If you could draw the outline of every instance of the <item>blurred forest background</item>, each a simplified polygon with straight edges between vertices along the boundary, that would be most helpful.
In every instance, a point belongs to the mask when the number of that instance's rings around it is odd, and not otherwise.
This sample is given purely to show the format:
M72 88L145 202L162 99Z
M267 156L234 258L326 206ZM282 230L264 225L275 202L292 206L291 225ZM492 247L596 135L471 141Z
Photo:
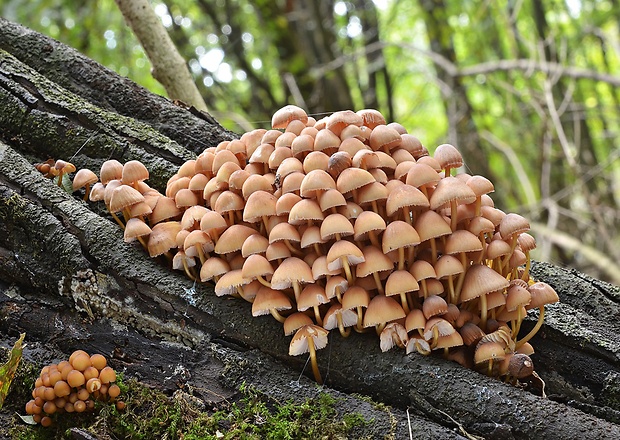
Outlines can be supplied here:
M436 145L447 142L458 146L465 159L468 173L484 175L496 185L493 198L500 209L521 214L530 220L538 245L535 258L574 268L620 285L620 1L616 0L233 0L155 0L151 3L189 67L212 115L226 127L240 134L258 127L269 128L271 113L288 103L299 105L318 118L336 110L375 108L419 138L432 153ZM165 95L164 88L151 77L149 61L113 0L0 0L0 13L4 17L54 37L156 93Z

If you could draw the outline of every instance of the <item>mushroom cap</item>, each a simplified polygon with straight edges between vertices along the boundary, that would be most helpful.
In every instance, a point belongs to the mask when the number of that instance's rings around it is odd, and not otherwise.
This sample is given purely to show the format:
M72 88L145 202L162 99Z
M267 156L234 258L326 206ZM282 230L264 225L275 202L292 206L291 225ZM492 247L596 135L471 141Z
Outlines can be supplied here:
M271 230L269 234L269 243L272 244L276 242L287 240L299 243L301 239L298 228L286 222L275 224Z
M437 279L445 278L451 276L457 275L465 271L465 269L462 264L460 260L451 255L443 254L437 261L434 267L437 275Z
M275 148L273 144L267 143L263 143L258 146L253 152L248 160L249 163L259 163L268 164L270 156L274 152Z
M328 269L332 270L341 269L343 265L341 258L346 258L349 265L356 265L365 261L364 254L355 244L345 240L338 240L330 248L327 254L327 261Z
M375 181L360 188L358 194L358 200L359 204L363 206L365 205L367 206L373 202L381 201L388 199L390 193L386 187L381 183ZM374 169L371 173L377 171L381 171Z
M363 251L364 261L360 263L356 266L356 276L361 277L365 277L374 273L384 271L392 270L394 266L391 259L376 247L371 245L364 247Z
M366 170L358 168L345 168L339 175L336 182L338 190L344 195L362 187L363 186L375 182L374 177Z
M312 264L312 271L314 279L316 280L330 276L339 275L341 271L337 270L328 270L326 256L322 255L317 257Z
M174 197L176 206L181 209L197 205L200 202L199 195L195 192L187 188L185 188L178 191Z
M500 257L507 255L511 253L511 246L505 241L501 239L494 239L486 246L486 258L491 260Z
M336 188L336 184L331 176L325 171L321 169L311 170L308 174L306 174L301 183L300 192L301 197L308 198L316 197L318 191L320 192Z
M315 284L312 284L304 287L297 300L297 307L298 311L304 311L312 307L314 307L331 302L325 294L325 289L319 285Z
M370 147L374 150L386 149L390 150L396 148L401 144L402 140L400 133L393 128L387 125L379 125L372 129L369 141Z
M244 258L248 258L250 255L257 254L264 254L269 244L268 238L262 235L258 234L253 234L248 237L244 242L241 249L241 253Z
M419 290L419 284L413 275L409 272L405 270L398 270L391 272L386 281L385 288L385 296L399 295L402 293Z
M196 261L192 258L186 255L185 250L179 249L175 254L173 258L172 267L175 270L184 270L184 264L188 266L188 267L192 267L196 266Z
M176 236L181 229L180 221L169 221L168 222L158 223L153 226L148 242L148 249L150 257L155 257L164 253L177 246L176 240Z
M263 135L260 142L262 144L269 144L274 145L277 138L281 136L283 133L282 131L275 129L270 129L272 130L267 130Z
M448 336L456 331L452 325L446 320L442 318L437 317L433 317L427 320L424 330L424 337L427 341L432 339L434 329L437 328L439 336Z
M233 294L237 292L237 287L242 286L249 283L250 281L243 278L241 269L234 269L224 273L221 277L217 282L214 289L217 296L229 295Z
M518 236L517 241L519 246L522 250L524 252L528 252L536 248L536 241L533 236L528 233L524 232L523 232Z
M265 252L265 255L268 260L271 261L287 258L291 256L291 252L285 244L284 242L274 242L268 246Z
M297 137L292 140L290 147L292 151L294 157L302 157L306 154L313 151L314 145L314 137L308 134L302 134L297 133ZM286 128L288 130L290 126Z
M259 233L257 231L247 226L235 224L227 228L221 235L215 247L215 252L221 255L230 253L241 249L244 242L250 235L257 234Z
M301 108L294 105L286 105L275 112L272 117L271 124L273 129L285 129L290 122L294 120L299 120L305 124L306 124L308 120L308 116L306 112Z
M217 257L211 257L206 260L202 265L200 272L200 278L202 282L205 282L212 279L217 276L223 275L231 270L229 263L225 260L221 258Z
M228 225L222 215L215 211L207 210L202 216L200 222L200 229L208 233L215 230L219 233L227 229Z
M89 200L94 202L104 200L105 193L105 189L104 185L100 182L96 182L91 188L90 194L89 196Z
M428 210L420 214L416 220L415 225L415 229L418 233L421 241L425 241L429 239L451 234L452 232L450 226L443 218L443 217L433 210Z
M311 268L306 262L296 257L288 257L277 267L272 276L271 283L273 289L282 290L291 287L294 282L301 283L315 283Z
M441 180L441 176L437 172L436 170L427 164L417 162L416 164L412 165L407 174L405 183L414 187L419 188L422 186L434 186Z
M378 234L386 229L386 224L384 219L378 214L372 211L364 211L355 219L354 228L354 240L359 241L367 239L370 232L374 232Z
M463 282L460 300L465 302L489 293L506 289L509 285L509 281L505 278L486 265L476 264L468 268Z
M437 276L435 269L432 264L424 260L417 260L412 263L409 272L414 276L417 281L436 278Z
M276 290L263 286L258 291L252 304L252 316L256 317L269 314L272 309L279 311L284 310L289 310L293 308L291 301L287 295L283 291Z
M430 199L430 208L433 210L437 210L446 204L448 204L454 201L464 204L474 203L476 195L470 187L456 177L448 176L439 181Z
M341 275L332 276L327 280L325 290L329 299L333 298L337 296L336 290L338 289L341 294L342 294L348 289L349 285L347 279Z
M528 221L520 215L515 213L510 213L503 217L499 225L499 231L502 239L507 239L510 237L526 232L530 229L530 225Z
M463 165L463 161L461 153L451 144L442 144L437 147L432 157L440 163L441 169L450 168L458 168Z
M149 178L149 172L145 165L140 162L136 160L127 161L123 166L121 179L122 183L127 185L136 182L146 180Z
M442 315L448 311L448 305L445 300L441 297L437 295L432 295L424 299L423 306L422 310L427 320L434 316Z
M245 207L243 211L243 220L250 223L260 222L263 217L268 217L276 215L276 208L277 198L272 194L263 190L259 190L252 193L248 198L245 204Z
M386 123L385 117L378 111L374 109L363 109L356 112L362 119L362 124L368 128L373 129L379 125L385 125Z
M328 167L329 160L329 156L323 152L319 151L312 151L304 158L303 165L303 171L307 174L314 170L320 170L327 171Z
M157 224L165 220L171 219L181 215L182 211L177 207L174 199L161 195L157 200L157 202L153 208L151 213L149 216L149 221L152 225Z
M322 151L329 155L333 153L337 150L341 143L339 136L335 134L330 130L319 130L315 137L314 146L314 151Z
M238 158L230 151L225 149L223 150L217 151L214 157L212 165L212 174L216 175L221 167L225 164L234 163L241 168ZM227 168L232 165L226 165Z
M252 254L247 258L243 264L242 271L242 277L251 280L255 279L260 276L272 275L275 272L270 262L263 256L259 254Z
M372 298L364 314L363 323L363 327L370 327L400 319L405 318L406 314L400 304L392 298L381 295L378 295Z
M296 332L291 341L289 348L289 355L294 356L303 354L309 351L308 339L312 338L315 350L322 349L327 345L328 339L328 330L325 329L316 325L304 325Z
M404 207L421 208L429 208L429 201L423 193L417 188L410 185L404 184L399 186L390 192L386 204L386 211L388 216L392 216L400 209Z
M490 360L503 360L506 356L504 351L504 347L500 344L496 342L489 342L485 343L479 343L476 348L474 356L474 362L478 365L486 362Z
M370 296L368 291L358 286L350 286L345 292L342 298L342 308L345 310L349 309L353 309L357 307L362 307L367 308L370 301Z
M276 215L281 216L279 215L289 214L291 210L295 204L302 200L300 196L294 193L286 193L278 197L276 204Z
M218 196L214 206L214 210L223 215L229 212L234 211L240 211L244 210L245 204L245 200L238 194L232 191L228 190L223 192Z
M478 343L485 335L484 331L477 325L471 322L467 322L459 328L459 332L463 339L463 343L468 346L471 346Z
M321 238L325 241L335 238L337 234L343 237L354 235L354 228L351 222L342 214L334 213L336 214L330 214L321 222L320 231Z
M95 183L99 180L96 174L92 171L86 168L81 168L83 169L78 170L73 179L72 185L73 191L75 191L87 185L90 185Z
M189 184L191 180L189 177L181 177L175 174L168 181L166 187L165 195L170 198L174 198L179 190L189 188ZM204 188L203 191L204 194Z
M424 329L426 325L426 318L423 313L422 309L412 309L407 315L405 319L405 327L408 333L413 330Z
M319 200L319 206L324 213L332 208L336 208L342 206L346 206L347 203L345 198L339 190L335 189L329 189L320 195Z
M104 161L100 169L100 179L102 184L107 185L110 181L115 180L121 180L122 176L123 169L123 165L118 160L112 159L108 159L110 160Z
M284 332L285 336L289 336L300 328L305 325L310 325L315 324L310 317L304 313L300 312L295 312L288 316L287 316L283 324Z
M357 114L350 110L344 110L335 112L327 118L326 123L326 128L334 133L339 136L341 132L346 126L351 125L360 126L363 124L363 120L361 116Z
M348 309L343 309L340 303L336 303L331 306L328 310L323 318L323 325L325 329L330 330L334 329L338 327L338 315L341 317L344 328L353 326L357 324L357 314L355 311Z
M151 234L151 229L142 219L136 218L130 218L127 222L125 226L124 235L124 242L131 242L135 240L139 237L145 236Z
M132 187L127 185L120 185L114 189L110 202L110 210L113 212L119 212L128 207L137 203L142 202L145 200L143 195Z
M302 199L291 208L287 221L293 225L303 224L309 221L321 221L324 219L324 215L317 201L312 199Z
M418 233L413 226L401 220L397 220L389 223L384 232L382 238L382 247L383 253L387 254L387 253L402 247L408 247L418 245L421 241Z
M559 297L553 288L549 284L542 282L537 282L528 287L528 291L529 291L531 295L531 299L530 303L526 307L526 309L538 308L542 306L542 305L554 303L559 301Z
M464 345L463 344L463 339L457 331L447 336L441 336L439 337L433 350L437 350L442 349L460 346Z
M475 175L470 177L466 180L466 184L473 190L477 197L481 197L483 194L487 194L493 192L494 192L494 186L492 182L488 179L479 175Z
M456 230L447 238L444 250L446 254L452 254L482 251L482 245L478 237L468 230Z
M380 334L380 347L383 352L389 351L395 345L403 347L407 345L409 339L406 331L403 325L396 322L393 322L386 325L383 329Z

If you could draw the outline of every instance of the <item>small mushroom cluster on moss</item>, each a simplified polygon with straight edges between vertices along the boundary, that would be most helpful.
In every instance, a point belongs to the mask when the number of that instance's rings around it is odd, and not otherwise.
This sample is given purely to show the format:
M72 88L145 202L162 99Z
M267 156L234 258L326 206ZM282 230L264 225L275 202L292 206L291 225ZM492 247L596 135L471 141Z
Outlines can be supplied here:
M252 316L271 315L283 324L285 335L292 335L290 355L310 352L315 379L321 382L315 351L326 346L330 329L343 335L375 329L383 351L396 346L426 355L437 349L449 358L493 376L518 379L531 370L531 338L543 324L545 304L559 301L556 292L546 283L534 283L529 276L529 252L537 246L524 217L495 208L490 194L495 188L486 177L451 172L464 165L460 152L449 143L438 146L433 155L398 123L388 123L377 110L340 111L317 121L298 107L289 105L274 113L271 130L257 129L203 151L195 160L186 161L168 182L164 196L144 183L149 172L134 164L137 171L125 174L129 164L103 163L99 189L93 188L91 200L103 199L113 215L122 211L126 242L139 239L152 257L165 255L175 269L183 270L191 280L215 283L216 296L233 295L252 303ZM538 323L526 336L519 338L520 325L530 309L540 309Z
M72 353L68 360L50 364L42 368L40 375L35 382L35 387L32 392L32 399L26 403L25 409L27 414L32 415L34 421L45 427L50 426L57 414L66 413L81 413L87 411L92 411L95 407L95 400L113 403L120 410L124 409L125 403L118 399L121 392L120 388L116 383L116 373L111 367L107 366L106 358L100 354L90 355L81 349Z

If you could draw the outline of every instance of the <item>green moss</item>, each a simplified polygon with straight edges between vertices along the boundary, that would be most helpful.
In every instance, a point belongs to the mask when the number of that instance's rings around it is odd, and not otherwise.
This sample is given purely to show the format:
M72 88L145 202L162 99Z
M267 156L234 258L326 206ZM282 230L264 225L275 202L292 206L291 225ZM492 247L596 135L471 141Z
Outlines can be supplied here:
M171 397L141 384L134 380L123 381L122 375L118 374L118 383L121 388L121 398L126 404L125 411L118 411L114 405L98 402L93 413L56 414L52 427L46 428L24 424L17 417L9 434L12 439L35 440L72 438L70 431L71 427L78 427L102 438L133 439L150 439L157 438L193 440L206 439L282 439L325 438L334 439L347 438L348 432L367 423L360 414L347 414L340 417L336 410L336 400L324 392L317 397L300 403L274 401L247 386L242 386L234 401L222 403L211 411L205 409L202 401L180 391ZM39 372L38 368L26 365L19 375L12 401L20 401L12 410L24 415L23 405L30 397L30 391Z

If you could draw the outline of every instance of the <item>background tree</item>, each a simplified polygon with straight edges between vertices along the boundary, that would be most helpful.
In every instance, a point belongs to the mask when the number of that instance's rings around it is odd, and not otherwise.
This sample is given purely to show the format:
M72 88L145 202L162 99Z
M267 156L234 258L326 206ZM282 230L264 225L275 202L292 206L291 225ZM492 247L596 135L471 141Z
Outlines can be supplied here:
M453 142L465 155L468 172L484 174L496 184L495 203L502 209L519 212L531 219L539 244L537 258L573 266L618 283L620 202L619 92L620 4L612 0L519 2L512 0L489 2L443 0L410 2L394 0L304 1L229 0L153 1L153 6L188 65L213 116L234 132L242 132L256 126L267 127L272 112L286 103L297 103L318 117L337 109L375 107L419 137L432 152L438 143ZM65 0L37 0L22 6L17 1L0 1L2 15L59 39L162 95L164 90L150 77L148 60L112 0L73 2Z

